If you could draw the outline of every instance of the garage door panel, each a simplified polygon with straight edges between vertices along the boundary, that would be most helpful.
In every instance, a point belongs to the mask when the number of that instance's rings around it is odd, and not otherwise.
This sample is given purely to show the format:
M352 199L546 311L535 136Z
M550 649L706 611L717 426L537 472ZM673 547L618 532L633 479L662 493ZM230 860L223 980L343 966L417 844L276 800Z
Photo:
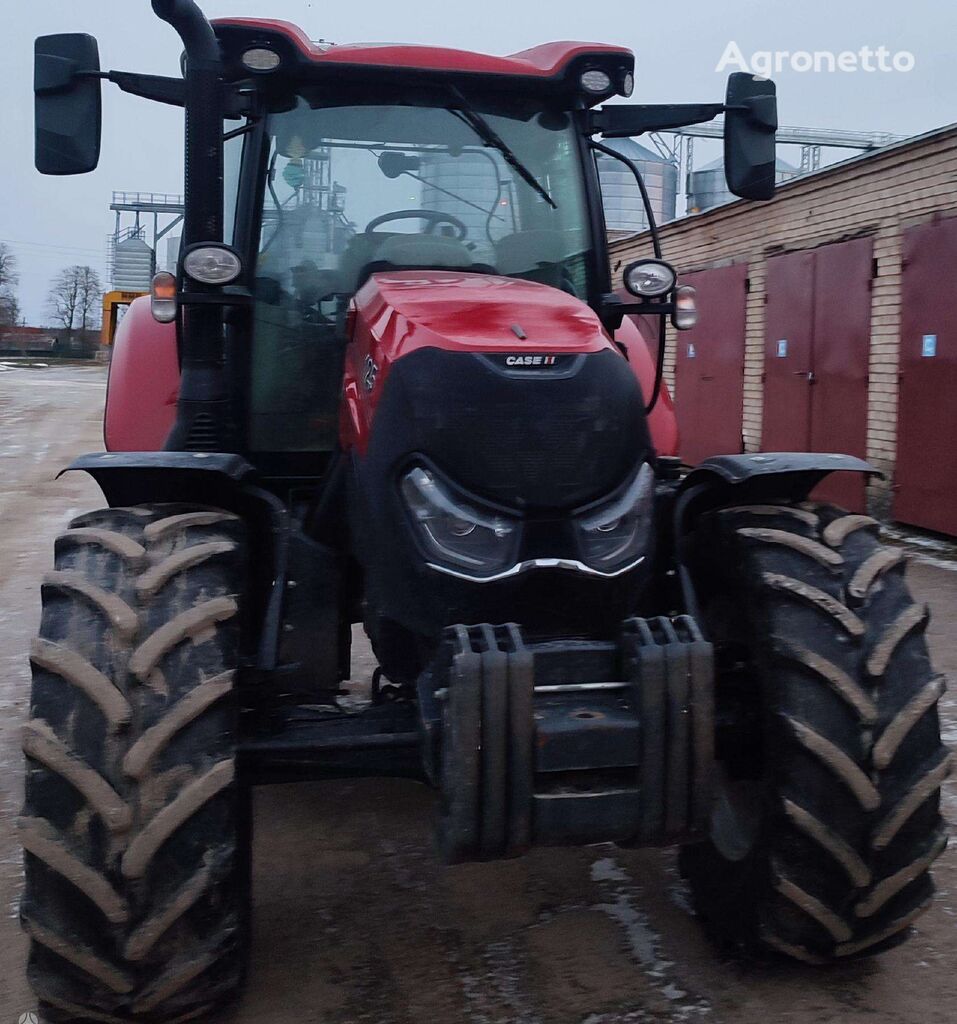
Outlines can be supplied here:
M872 248L870 239L858 239L769 258L768 267L765 348L765 386L762 449L766 451L796 451L839 452L863 457L866 452L867 408L867 380L870 327ZM815 498L834 502L853 511L864 511L865 483L862 477L842 473L828 479L813 493Z
M811 386L811 450L837 452L865 458L867 445L867 413L873 247L871 239L865 238L822 247L815 252L813 372L815 381ZM823 482L814 495L856 512L863 512L866 504L865 479L858 474L836 474Z
M949 217L904 231L903 252L898 433L893 516L903 522L944 533L957 534L957 374L957 292L952 283L957 260L957 217Z
M812 370L812 357L815 255L811 250L771 257L767 260L764 405L761 448L765 451L804 451L810 448L810 410L807 375Z
M742 452L743 394L747 292L747 265L740 264L683 275L681 281L696 288L700 318L694 329L677 334L676 405L683 461L693 465L712 455Z

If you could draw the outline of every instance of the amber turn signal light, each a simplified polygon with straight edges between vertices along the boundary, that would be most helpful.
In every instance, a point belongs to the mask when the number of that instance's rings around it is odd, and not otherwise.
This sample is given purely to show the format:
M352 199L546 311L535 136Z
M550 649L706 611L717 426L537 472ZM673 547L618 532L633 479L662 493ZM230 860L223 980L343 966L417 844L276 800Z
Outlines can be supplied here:
M152 278L150 291L151 299L151 311L155 320L160 323L171 323L176 319L178 306L177 299L177 285L175 276L168 272L159 272Z

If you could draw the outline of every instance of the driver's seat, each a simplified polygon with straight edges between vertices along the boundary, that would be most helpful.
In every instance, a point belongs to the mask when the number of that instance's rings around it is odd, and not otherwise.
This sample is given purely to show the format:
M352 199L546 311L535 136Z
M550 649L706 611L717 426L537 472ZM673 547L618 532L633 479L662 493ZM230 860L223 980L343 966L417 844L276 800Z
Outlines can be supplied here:
M361 287L372 273L385 268L408 268L465 269L473 266L475 262L470 251L460 240L444 236L403 233L363 232L352 239L340 259L341 286L343 291L353 293Z

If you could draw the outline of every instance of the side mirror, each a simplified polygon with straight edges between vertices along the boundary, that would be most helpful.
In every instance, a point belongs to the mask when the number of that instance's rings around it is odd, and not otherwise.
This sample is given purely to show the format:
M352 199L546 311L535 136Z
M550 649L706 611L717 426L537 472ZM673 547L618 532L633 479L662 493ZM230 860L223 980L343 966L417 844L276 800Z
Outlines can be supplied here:
M94 169L99 159L101 131L101 96L99 56L96 40L87 34L60 34L37 38L35 46L35 165L40 174L65 175L85 173Z
M775 134L778 126L777 117L776 86L772 81L741 72L729 75L726 100L724 144L724 160L727 183L731 192L742 198L753 200L769 200L774 196L776 167Z

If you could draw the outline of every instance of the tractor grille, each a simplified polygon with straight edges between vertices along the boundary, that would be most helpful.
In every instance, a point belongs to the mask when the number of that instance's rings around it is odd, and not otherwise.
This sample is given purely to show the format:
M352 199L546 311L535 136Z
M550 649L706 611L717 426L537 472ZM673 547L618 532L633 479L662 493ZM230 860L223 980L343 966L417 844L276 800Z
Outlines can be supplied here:
M625 359L611 351L584 356L574 368L554 374L513 374L501 371L489 360L470 354L426 349L400 359L392 371L374 423L370 454L392 463L416 452L426 455L461 486L496 503L519 508L568 509L604 496L617 488L651 450L640 387Z

